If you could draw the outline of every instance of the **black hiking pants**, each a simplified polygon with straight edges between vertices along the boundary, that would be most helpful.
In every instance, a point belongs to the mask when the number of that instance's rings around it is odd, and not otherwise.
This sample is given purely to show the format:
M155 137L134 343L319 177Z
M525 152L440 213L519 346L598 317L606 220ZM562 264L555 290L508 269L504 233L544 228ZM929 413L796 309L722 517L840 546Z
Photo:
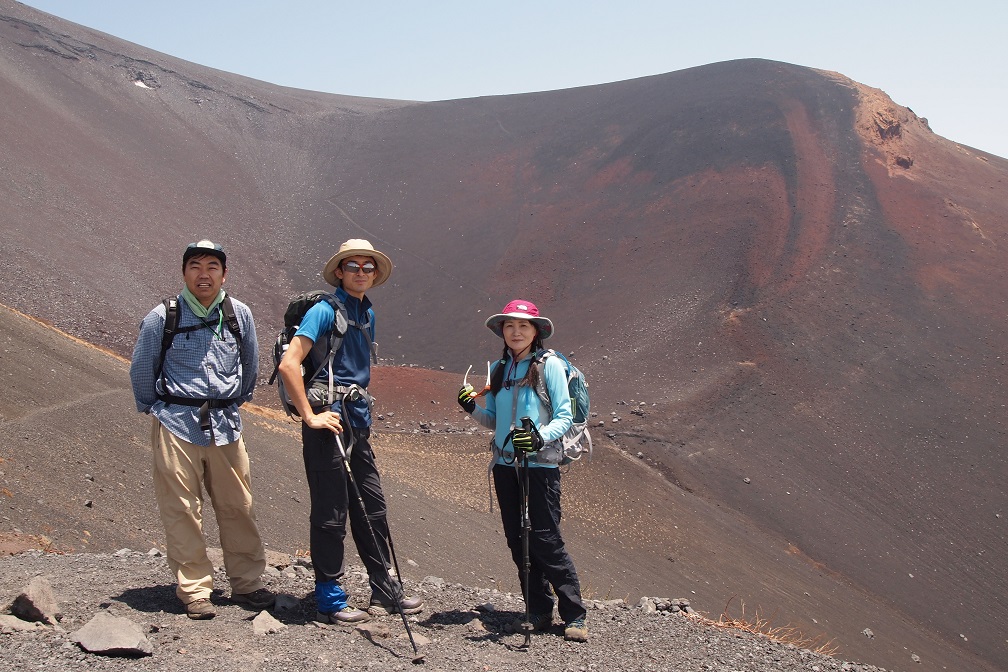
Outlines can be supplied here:
M314 430L302 422L303 454L310 496L310 552L317 582L340 582L344 572L344 544L348 514L353 538L358 553L367 570L373 598L387 604L402 598L402 590L398 580L389 581L389 559L387 509L379 474L370 442L370 428L354 428L354 444L350 451L348 432L343 433L344 449L348 451L351 470L367 511L366 519L346 472L332 430ZM368 518L379 545L375 544L368 527Z
M565 624L587 615L582 601L579 580L572 560L566 550L560 531L561 509L560 470L556 468L529 468L529 515L531 526L529 533L529 551L530 563L528 593L528 608L531 615L551 613L554 605L553 594L556 593L558 613ZM520 477L520 468L498 464L493 467L493 478L505 536L519 575L523 592L525 591L522 534L522 503Z

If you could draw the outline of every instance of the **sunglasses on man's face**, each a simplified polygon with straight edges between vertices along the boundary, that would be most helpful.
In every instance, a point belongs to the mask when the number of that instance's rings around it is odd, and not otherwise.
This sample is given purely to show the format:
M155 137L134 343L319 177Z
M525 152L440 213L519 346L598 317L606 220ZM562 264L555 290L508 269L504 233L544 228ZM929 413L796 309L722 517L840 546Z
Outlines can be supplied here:
M374 263L366 262L362 265L354 261L349 261L344 263L342 267L345 273L354 274L362 271L364 273L369 275L375 273L376 267Z

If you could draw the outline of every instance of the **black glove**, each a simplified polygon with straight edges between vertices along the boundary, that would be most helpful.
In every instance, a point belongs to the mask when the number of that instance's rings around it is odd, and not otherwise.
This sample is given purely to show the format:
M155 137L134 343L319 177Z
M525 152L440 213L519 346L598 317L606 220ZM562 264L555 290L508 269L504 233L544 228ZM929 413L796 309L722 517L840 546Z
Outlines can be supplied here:
M473 385L466 384L459 390L458 399L459 404L467 413L471 414L474 412L476 405L476 401L471 395L474 390Z
M531 453L536 452L544 446L543 441L538 431L533 426L531 429L523 428L516 428L512 436L512 442L515 449L527 453Z

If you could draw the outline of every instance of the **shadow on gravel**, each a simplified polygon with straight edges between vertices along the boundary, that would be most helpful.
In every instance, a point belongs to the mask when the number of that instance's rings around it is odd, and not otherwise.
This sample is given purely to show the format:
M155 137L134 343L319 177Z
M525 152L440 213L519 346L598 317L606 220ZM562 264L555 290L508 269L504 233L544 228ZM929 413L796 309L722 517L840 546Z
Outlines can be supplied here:
M167 613L180 614L185 612L184 604L176 597L174 584L159 585L127 589L111 599L124 603L136 611L147 612L158 612L163 611ZM220 604L220 596L217 590L213 592L212 601L216 604Z
M361 634L366 640L377 648L382 649L393 657L401 660L411 658L412 656L412 651L409 656L405 656L399 651L397 651L382 641L380 637L376 637L370 630L361 630Z
M276 593L277 602L274 607L268 611L283 624L290 625L304 626L314 622L317 609L313 591L303 594L299 596L281 591Z
M475 642L484 641L499 643L509 649L522 648L514 646L505 640L515 634L520 634L514 625L524 619L524 612L508 611L492 611L492 612L453 610L433 613L425 620L420 622L420 625L436 630L445 628L447 626L468 625L473 621L478 620L482 626L479 631L475 630L465 638L471 641Z

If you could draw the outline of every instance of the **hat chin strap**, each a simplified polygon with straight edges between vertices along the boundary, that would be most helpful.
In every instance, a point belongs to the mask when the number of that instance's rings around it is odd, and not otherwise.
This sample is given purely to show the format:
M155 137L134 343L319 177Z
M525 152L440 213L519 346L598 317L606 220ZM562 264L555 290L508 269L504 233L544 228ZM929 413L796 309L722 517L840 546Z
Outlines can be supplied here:
M535 345L535 341L534 341L525 347L519 352L516 353L512 348L508 348L511 353L513 361L520 361L520 358L525 355L532 351L533 346Z

